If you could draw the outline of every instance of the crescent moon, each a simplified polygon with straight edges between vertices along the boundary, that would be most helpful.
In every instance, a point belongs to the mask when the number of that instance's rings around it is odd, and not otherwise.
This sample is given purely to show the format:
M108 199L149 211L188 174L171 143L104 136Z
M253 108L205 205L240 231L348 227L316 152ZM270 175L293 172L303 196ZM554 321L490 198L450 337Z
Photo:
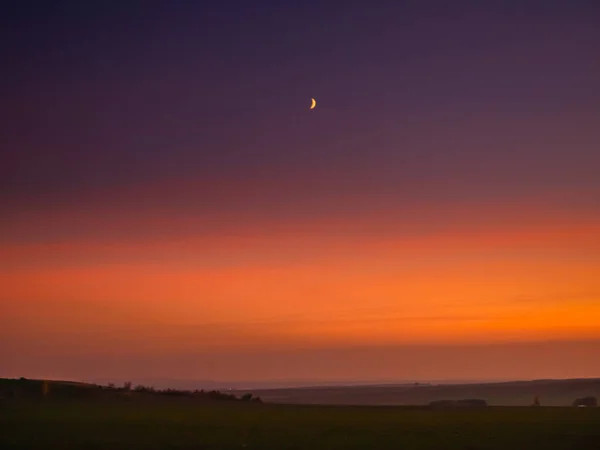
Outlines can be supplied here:
M311 110L315 108L316 106L316 100L313 98L311 98L311 104L310 108Z

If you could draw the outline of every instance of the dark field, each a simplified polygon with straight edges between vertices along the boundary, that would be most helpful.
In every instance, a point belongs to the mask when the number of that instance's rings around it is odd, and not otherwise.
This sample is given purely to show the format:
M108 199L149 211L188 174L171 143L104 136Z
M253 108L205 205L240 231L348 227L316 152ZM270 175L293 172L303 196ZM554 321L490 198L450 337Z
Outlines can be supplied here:
M245 448L250 449L506 449L581 449L589 450L600 449L600 408L571 408L490 407L479 410L432 410L421 407L343 407L197 402L185 399L132 399L71 400L29 399L2 402L0 413L0 448L5 449L217 449Z

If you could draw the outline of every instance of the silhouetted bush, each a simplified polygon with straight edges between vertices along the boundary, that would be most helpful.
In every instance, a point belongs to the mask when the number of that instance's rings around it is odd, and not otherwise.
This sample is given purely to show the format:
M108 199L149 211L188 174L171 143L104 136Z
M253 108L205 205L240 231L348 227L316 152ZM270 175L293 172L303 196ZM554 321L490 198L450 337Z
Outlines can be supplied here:
M135 392L146 393L153 393L155 392L155 388L151 386L137 385L134 389Z
M593 407L597 407L598 405L598 401L596 397L592 396L587 396L589 397L579 398L577 399L573 402L573 406L580 407L578 406Z
M191 397L193 395L192 391L186 390L168 389L164 389L166 390L158 391L160 394L172 396L187 396Z

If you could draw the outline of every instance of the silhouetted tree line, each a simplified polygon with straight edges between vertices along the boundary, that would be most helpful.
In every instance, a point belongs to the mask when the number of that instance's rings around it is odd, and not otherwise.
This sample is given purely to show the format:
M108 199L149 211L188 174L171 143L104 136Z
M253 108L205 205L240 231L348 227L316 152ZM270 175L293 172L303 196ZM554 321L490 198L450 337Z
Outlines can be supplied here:
M132 389L132 382L127 382L121 387L117 387L112 383L107 384L107 389L123 392L129 392L131 391L139 393L162 395L176 397L181 397L202 398L212 400L238 401L251 402L256 402L261 403L262 401L259 396L254 397L252 393L247 393L239 397L233 394L225 393L215 390L206 391L204 390L185 390L168 388L166 389L157 389L152 386L138 385Z

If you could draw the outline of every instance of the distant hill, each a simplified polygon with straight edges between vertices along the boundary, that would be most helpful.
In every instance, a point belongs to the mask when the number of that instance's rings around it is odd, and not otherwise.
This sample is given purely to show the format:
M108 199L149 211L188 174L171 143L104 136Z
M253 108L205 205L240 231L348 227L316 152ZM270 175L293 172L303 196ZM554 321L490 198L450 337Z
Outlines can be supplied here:
M0 397L38 398L43 396L44 386L44 382L47 386L47 393L51 392L53 396L58 396L62 398L72 398L91 397L101 395L101 390L99 386L92 384L72 381L52 380L35 380L23 378L17 379L6 379L0 378Z
M311 387L276 389L258 389L249 391L261 397L265 402L300 404L365 405L426 405L433 401L446 400L459 400L467 398L485 399L489 405L506 406L528 406L532 404L534 397L538 397L542 406L570 406L576 398L591 396L600 397L600 378L592 379L543 380L464 384L431 384L359 386Z
M168 378L148 378L144 377L132 379L135 383L162 388L189 389L245 390L250 389L272 389L322 387L365 386L412 386L417 382L412 380L404 381L392 381L340 380L292 380L236 381L203 380ZM471 384L498 381L496 380L430 380L426 381L419 381L419 384ZM111 382L121 386L128 378L93 378L85 381L95 384L106 385Z
M430 384L424 383L354 386L321 386L288 388L232 390L221 391L208 388L202 391L181 389L178 385L160 390L148 389L127 391L119 387L113 388L103 385L71 381L43 380L22 379L0 379L0 397L41 398L45 389L51 398L107 398L118 397L161 398L174 397L210 400L241 400L249 394L254 399L259 396L264 402L298 404L363 405L427 405L432 402L447 401L457 401L465 399L483 399L491 406L529 406L537 396L542 406L571 406L576 398L595 397L600 398L600 378L588 379L543 380L463 384Z
M197 401L234 401L261 403L261 399L254 396L250 393L245 392L239 395L229 392L223 392L216 390L189 390L168 388L164 389L156 389L149 386L129 384L125 386L103 385L71 381L43 380L21 378L19 379L0 379L0 399L5 400L36 399L88 399L93 400L128 399L152 400L159 399L187 399Z

